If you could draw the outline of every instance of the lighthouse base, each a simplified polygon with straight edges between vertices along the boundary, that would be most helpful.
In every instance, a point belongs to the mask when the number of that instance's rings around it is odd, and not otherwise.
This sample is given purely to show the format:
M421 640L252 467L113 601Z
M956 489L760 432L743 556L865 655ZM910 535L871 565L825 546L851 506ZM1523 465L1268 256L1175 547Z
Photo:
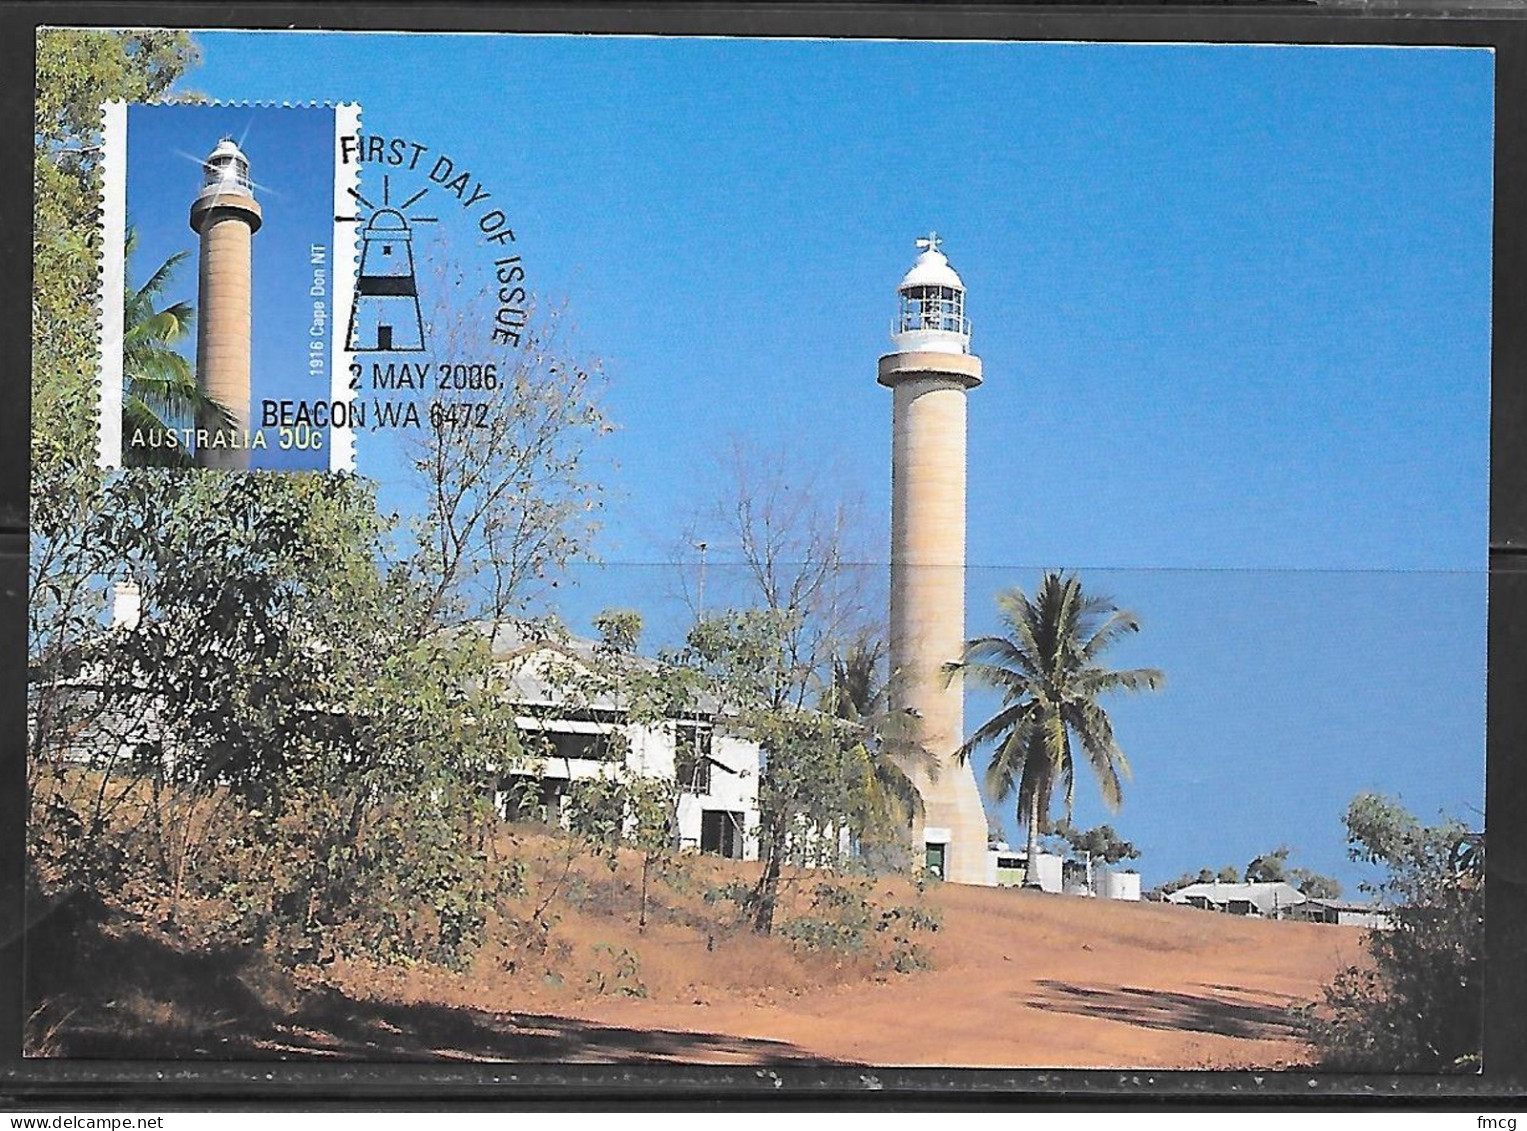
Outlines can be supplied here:
M912 775L925 805L922 818L913 824L913 846L919 862L930 872L949 882L986 886L996 883L988 846L988 829L984 809L971 766L950 759L941 765L936 780L924 773Z

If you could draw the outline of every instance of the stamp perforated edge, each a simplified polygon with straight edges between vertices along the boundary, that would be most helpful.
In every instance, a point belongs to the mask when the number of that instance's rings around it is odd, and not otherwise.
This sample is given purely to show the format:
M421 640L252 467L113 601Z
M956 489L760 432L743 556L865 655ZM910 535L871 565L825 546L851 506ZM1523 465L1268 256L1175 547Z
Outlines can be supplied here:
M102 105L102 176L100 268L98 295L98 379L100 384L98 408L98 466L107 471L121 466L124 360L123 356L126 216L126 139L127 103L115 100Z
M353 302L358 268L357 255L357 226L340 220L352 207L355 193L359 190L360 163L343 161L340 138L359 135L361 107L357 102L337 103L334 108L333 167L333 264L330 321L331 365L330 400L354 405L356 394L352 391L350 377L355 354L348 348L347 335L341 328L346 325ZM331 471L353 472L355 465L354 430L347 422L344 426L332 426L330 430L329 467Z

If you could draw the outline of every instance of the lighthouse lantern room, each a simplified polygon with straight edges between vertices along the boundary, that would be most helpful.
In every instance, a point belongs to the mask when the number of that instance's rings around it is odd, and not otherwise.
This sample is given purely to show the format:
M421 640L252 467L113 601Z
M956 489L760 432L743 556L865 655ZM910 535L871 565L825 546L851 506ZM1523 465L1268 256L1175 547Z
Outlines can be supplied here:
M965 289L962 281L940 249L941 241L935 232L916 242L921 252L898 286L899 310L891 338L898 352L938 352L969 354L970 324L965 315Z
M235 142L225 136L203 162L204 178L198 201L208 198L231 196L253 198L253 187L250 179L248 160Z

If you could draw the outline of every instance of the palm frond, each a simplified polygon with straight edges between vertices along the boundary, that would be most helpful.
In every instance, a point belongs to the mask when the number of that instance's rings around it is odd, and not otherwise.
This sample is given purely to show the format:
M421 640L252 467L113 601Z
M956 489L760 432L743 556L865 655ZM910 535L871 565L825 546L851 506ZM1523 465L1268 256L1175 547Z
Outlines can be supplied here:
M1088 633L1082 649L1083 657L1090 661L1125 636L1139 631L1139 622L1132 613L1115 609Z
M1116 811L1122 803L1122 786L1121 777L1128 778L1131 772L1126 756L1116 742L1110 718L1100 706L1092 702L1082 702L1067 706L1067 725L1077 736L1089 763L1098 780L1103 798L1110 811Z
M189 256L189 251L183 250L171 255L153 271L147 281L137 288L136 295L148 298L156 298L168 287L172 275Z
M124 360L136 390L153 388L162 389L162 396L185 399L190 405L200 393L189 361L181 355L170 351L151 350L127 355Z
M127 322L123 337L125 347L137 346L141 343L162 347L172 345L186 337L193 314L190 304L182 301L157 311L146 309L143 316Z
M1021 791L1021 782L1028 755L1028 749L1032 731L1031 724L1014 728L1009 732L995 753L985 772L985 783L987 794L998 803L1005 801L1012 793L1016 783Z
M1008 667L984 661L971 660L962 662L954 661L946 664L943 669L946 687L952 684L957 677L968 678L974 683L1003 692L1005 702L1029 694L1040 678L1020 668Z
M1165 683L1164 673L1154 668L1142 668L1113 671L1099 668L1092 668L1078 675L1075 685L1081 698L1093 698L1101 694L1116 691L1135 693L1143 691L1160 689Z
M1034 726L1042 714L1042 705L1028 700L1007 706L974 730L956 752L960 762L966 760L973 751L992 742L1001 742L1009 733Z

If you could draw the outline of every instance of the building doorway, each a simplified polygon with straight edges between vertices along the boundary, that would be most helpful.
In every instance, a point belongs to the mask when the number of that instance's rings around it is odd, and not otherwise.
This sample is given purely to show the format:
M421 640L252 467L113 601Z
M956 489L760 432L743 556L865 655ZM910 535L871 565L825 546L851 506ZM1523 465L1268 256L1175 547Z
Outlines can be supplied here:
M930 843L925 844L925 867L928 873L941 879L945 878L945 863L946 845L942 843Z
M701 816L700 849L702 853L717 854L727 858L740 859L743 855L743 813L723 810L703 810Z

